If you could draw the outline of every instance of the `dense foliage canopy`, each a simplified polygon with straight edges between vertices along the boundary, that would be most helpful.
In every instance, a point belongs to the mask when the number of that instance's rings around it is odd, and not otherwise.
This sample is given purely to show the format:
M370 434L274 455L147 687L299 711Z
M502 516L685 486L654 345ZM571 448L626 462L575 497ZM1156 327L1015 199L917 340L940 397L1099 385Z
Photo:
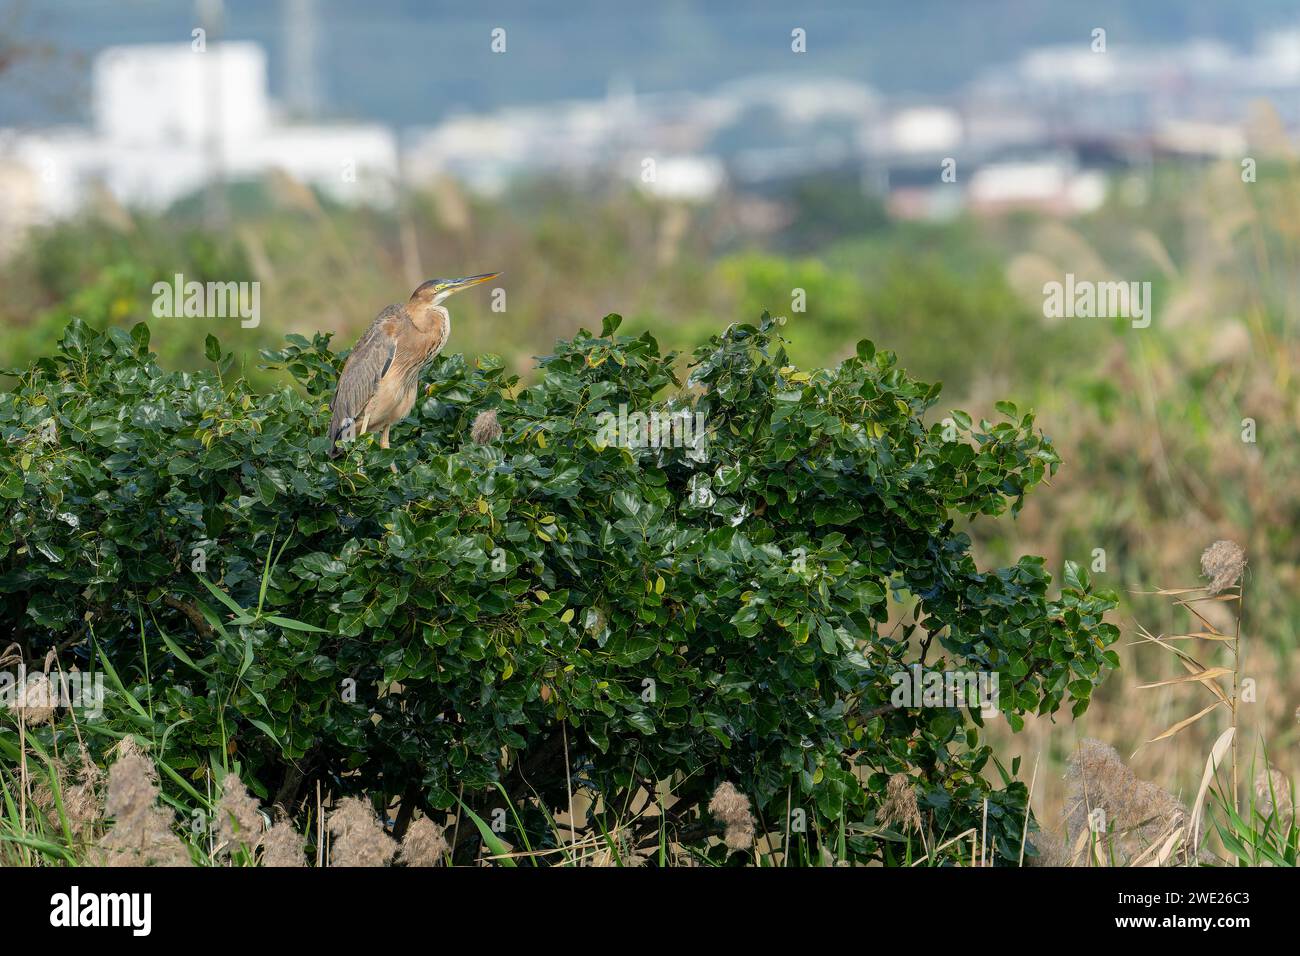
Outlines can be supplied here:
M166 372L155 363L146 326L101 333L74 321L55 356L37 361L0 400L0 621L35 667L57 646L64 664L105 671L115 688L103 716L80 726L98 749L129 732L149 741L179 801L199 799L208 767L235 766L255 792L289 806L319 780L327 791L409 795L431 810L465 804L484 814L509 802L535 846L548 842L544 808L564 806L568 784L603 796L591 813L612 825L637 790L665 780L674 798L667 818L683 840L721 858L704 805L725 779L752 799L761 830L784 835L793 808L808 819L800 852L856 861L903 858L907 836L876 821L890 775L909 773L929 835L939 841L981 824L986 796L990 845L1014 860L1024 823L1026 788L1004 773L1000 789L982 775L990 758L973 707L891 707L892 676L921 657L929 670L965 668L998 673L1001 716L1018 726L1026 712L1082 711L1108 665L1117 631L1102 618L1115 602L1070 566L1058 597L1041 558L980 571L958 522L1011 511L1059 462L1031 415L1000 402L1001 422L925 422L940 389L909 379L891 354L864 341L838 368L801 371L789 365L773 318L734 326L696 351L687 384L650 335L618 336L616 315L542 357L537 383L521 388L494 357L437 359L414 411L383 451L366 435L336 462L326 457L327 402L341 362L321 335L264 355L299 383L258 395L210 337L211 371ZM694 447L628 447L601 432L618 410L699 412L708 436ZM504 433L486 445L470 440L471 422L494 409ZM67 732L68 717L32 733Z

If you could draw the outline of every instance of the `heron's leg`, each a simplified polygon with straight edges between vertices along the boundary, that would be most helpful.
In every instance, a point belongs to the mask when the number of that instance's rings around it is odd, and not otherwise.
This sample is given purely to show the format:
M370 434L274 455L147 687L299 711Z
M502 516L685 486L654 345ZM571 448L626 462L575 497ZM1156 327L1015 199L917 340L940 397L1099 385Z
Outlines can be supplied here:
M390 447L389 440L389 432L391 425L384 428L381 434L380 441L380 447L386 449ZM397 467L395 463L391 463L390 468L395 475L398 471Z

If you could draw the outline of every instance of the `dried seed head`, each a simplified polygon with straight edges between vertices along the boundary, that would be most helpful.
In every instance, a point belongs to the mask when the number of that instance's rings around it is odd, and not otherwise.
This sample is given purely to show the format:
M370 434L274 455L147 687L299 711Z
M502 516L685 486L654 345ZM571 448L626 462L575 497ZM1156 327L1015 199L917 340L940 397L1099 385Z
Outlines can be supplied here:
M1066 802L1067 840L1072 847L1077 844L1080 836L1090 825L1089 815L1102 810L1105 824L1095 836L1109 855L1112 848L1117 859L1130 859L1176 828L1186 824L1187 811L1178 800L1165 790L1136 776L1112 747L1093 739L1084 739L1071 757L1066 777L1070 784Z
M192 867L193 862L184 844L171 828L174 821L174 814L161 808L153 807L140 816L127 821L118 821L100 841L96 865L115 867L159 866L164 867Z
M1211 580L1206 592L1211 595L1217 595L1233 585L1239 580L1246 565L1246 556L1244 550L1232 541L1220 540L1215 542L1204 551L1201 557L1202 575Z
M333 838L330 865L338 867L379 867L387 865L397 850L397 844L387 835L367 800L355 797L342 798L329 816L328 827Z
M288 819L282 819L273 824L262 838L262 867L305 867L304 856L305 841Z
M876 819L883 825L896 827L904 831L911 830L920 831L922 824L915 791L910 778L905 773L897 773L890 777L887 785L885 798Z
M158 794L154 767L144 756L133 752L120 757L112 766L109 772L108 787L105 808L106 814L119 820L133 818L153 806Z
M39 813L46 815L53 828L57 831L59 824L52 783L48 777L38 776L31 782L29 799L32 809ZM66 788L67 768L59 758L51 758L51 775L57 778L61 790Z
M240 846L252 851L258 844L265 828L257 800L251 796L235 773L228 773L222 782L222 794L216 810L216 817L218 852L227 855L233 853Z
M1049 868L1066 867L1071 865L1069 850L1061 836L1055 832L1042 828L1034 838L1033 843L1037 850L1037 855L1026 854L1024 864L1029 867L1045 867Z
M752 819L744 823L727 826L724 835L724 842L729 849L735 851L749 850L754 844L754 825Z
M83 744L79 754L80 762L76 782L63 788L63 801L65 814L75 839L87 838L98 823L101 815L101 806L99 792L104 782L104 772L94 763Z
M35 808L46 813L52 829L59 833L65 819L75 842L83 842L92 836L101 820L102 808L100 792L103 788L104 774L94 762L83 744L79 748L79 763L74 775L62 758L53 758L51 762L62 799L63 815L62 820L55 802L52 781L45 777L38 778L32 789L32 802Z
M729 782L725 781L718 785L712 797L708 808L711 815L725 825L724 841L731 850L745 850L753 845L755 828L754 821L750 811L750 801Z
M437 866L449 849L444 829L425 817L421 817L413 822L402 840L399 860L409 867L428 867Z
M749 815L749 799L739 792L730 782L724 781L718 785L711 799L709 806L709 811L714 817L726 824L737 822Z
M114 825L100 840L96 864L106 866L191 866L192 861L186 847L171 828L175 818L171 812L156 805L158 791L155 767L133 744L117 748L121 754L109 771L105 813L114 818Z
M502 429L498 422L495 410L485 410L478 413L471 428L471 438L476 444L483 445L491 444L501 436Z
M1289 782L1284 774L1278 768L1267 771L1260 771L1255 779L1256 809L1267 818L1276 814L1280 817L1290 817L1294 811L1293 795Z
M8 703L10 711L21 717L29 726L42 724L51 720L56 710L54 688L46 673L36 672L25 676L22 682L15 688L15 698Z

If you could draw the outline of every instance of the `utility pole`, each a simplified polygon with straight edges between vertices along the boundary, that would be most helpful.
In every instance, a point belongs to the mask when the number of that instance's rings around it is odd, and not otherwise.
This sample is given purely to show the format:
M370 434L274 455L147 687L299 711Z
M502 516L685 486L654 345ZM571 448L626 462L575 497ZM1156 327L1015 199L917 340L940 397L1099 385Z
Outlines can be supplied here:
M285 101L291 116L302 119L311 118L317 115L321 106L318 68L318 14L316 0L283 0L283 37L285 48L285 74L284 79Z

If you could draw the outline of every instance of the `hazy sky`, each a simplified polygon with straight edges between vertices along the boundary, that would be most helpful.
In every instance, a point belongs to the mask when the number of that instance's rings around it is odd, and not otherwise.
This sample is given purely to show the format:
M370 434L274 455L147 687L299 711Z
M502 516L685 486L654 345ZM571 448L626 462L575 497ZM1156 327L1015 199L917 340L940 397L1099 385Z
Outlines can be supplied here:
M1300 25L1300 7L1292 0L1091 0L1087 3L1050 0L881 0L877 2L746 2L726 0L508 2L422 2L418 0L316 0L319 25L319 84L327 115L380 120L399 126L429 124L452 111L602 94L612 79L632 83L637 90L706 90L747 74L784 71L853 77L889 92L935 93L950 90L989 65L1013 59L1026 47L1059 42L1087 43L1093 27L1106 27L1110 47L1208 36L1247 49L1259 31ZM0 0L0 63L7 47L30 52L0 76L0 126L86 119L89 63L95 51L112 44L186 41L197 21L192 0ZM273 94L284 90L284 21L280 0L226 0L226 36L259 41L269 50ZM808 53L790 53L790 30L797 26L807 30ZM490 30L499 26L507 29L507 54L489 50Z

